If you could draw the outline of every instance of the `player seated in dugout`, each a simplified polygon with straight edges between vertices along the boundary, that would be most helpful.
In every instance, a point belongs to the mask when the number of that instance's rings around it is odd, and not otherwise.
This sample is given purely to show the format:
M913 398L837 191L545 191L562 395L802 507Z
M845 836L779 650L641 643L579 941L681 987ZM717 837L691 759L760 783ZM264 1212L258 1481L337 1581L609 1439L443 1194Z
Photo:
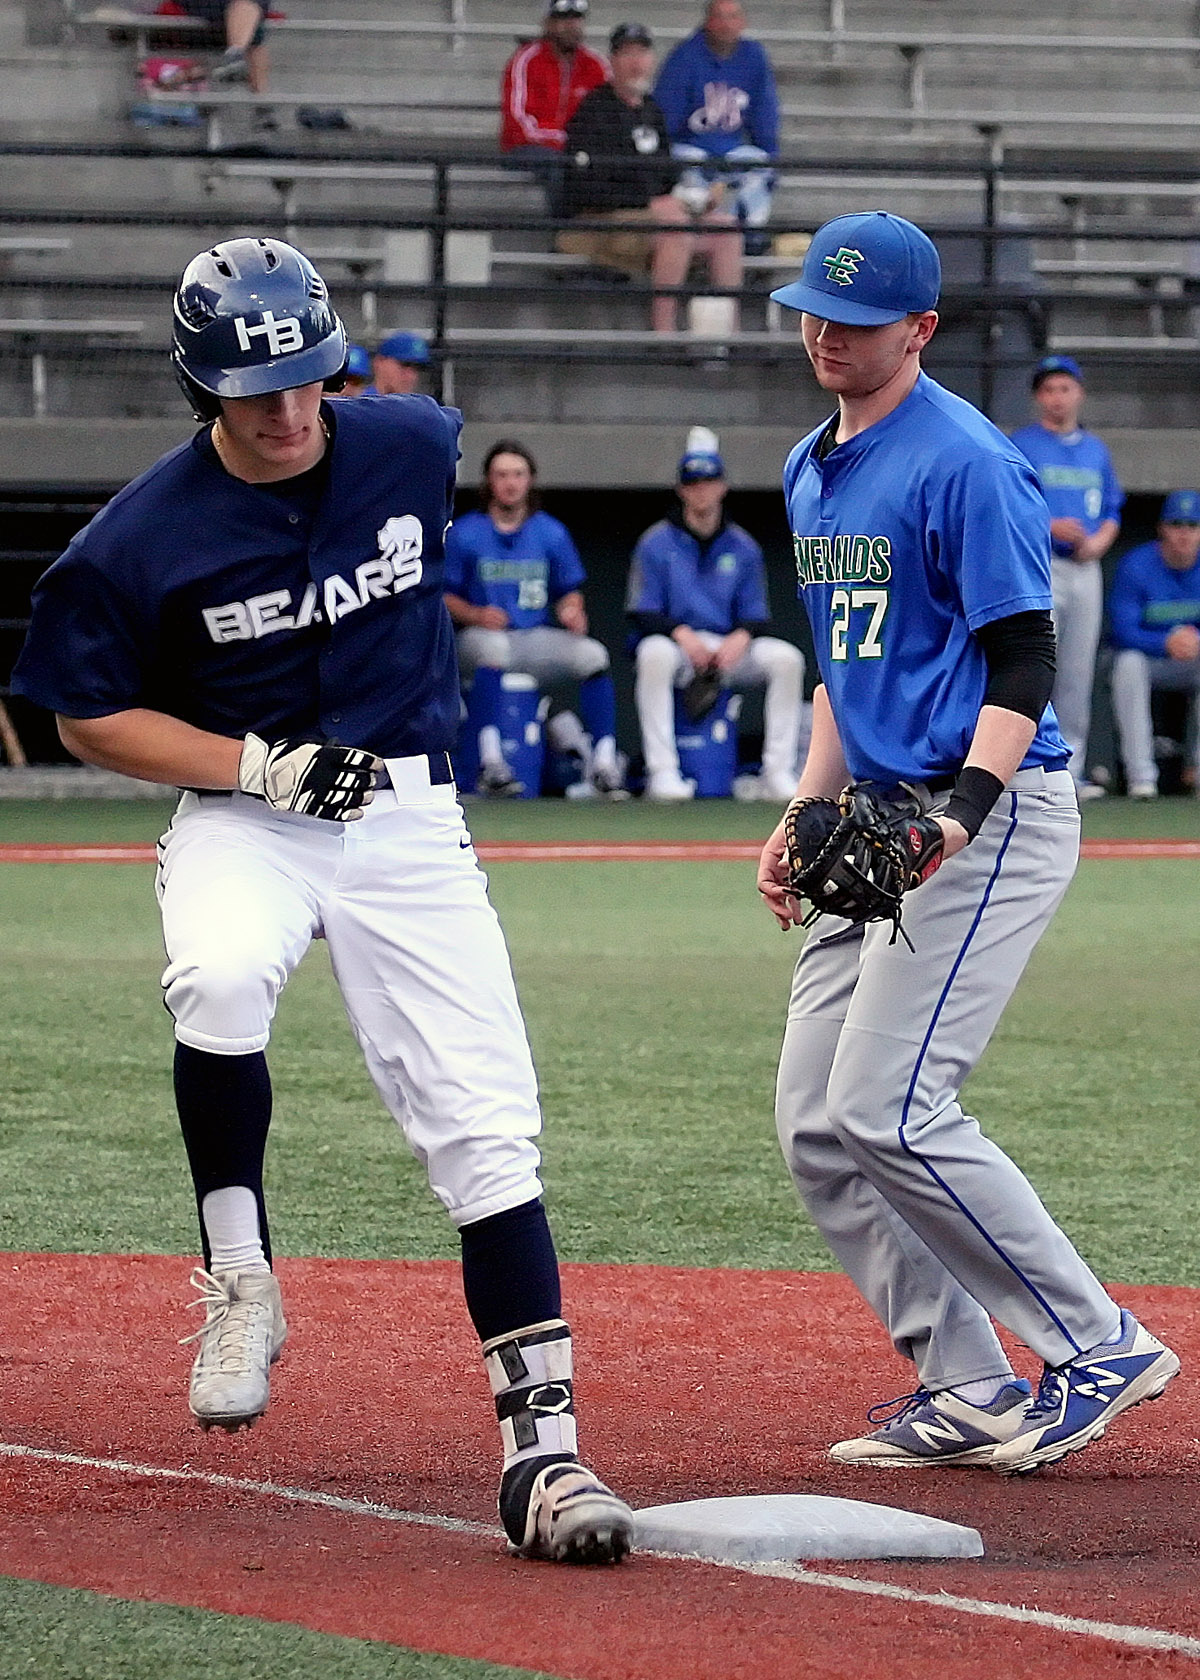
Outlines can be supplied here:
M622 24L610 36L611 82L588 93L567 125L564 207L566 215L583 221L616 224L613 228L568 229L558 234L557 249L637 278L649 271L655 286L682 287L694 255L707 258L713 287L736 292L742 285L742 238L733 215L721 205L722 186L714 184L705 203L692 209L675 192L681 166L672 160L664 114L648 92L653 80L655 53L651 33L641 24ZM658 294L651 305L653 330L668 333L677 329L677 298ZM629 223L645 224L645 229L623 227ZM730 326L736 328L736 304Z
M254 94L266 92L268 61L264 40L268 8L258 0L176 0L173 9L186 16L202 20L223 31L226 45L222 56L208 73L213 83L247 83Z

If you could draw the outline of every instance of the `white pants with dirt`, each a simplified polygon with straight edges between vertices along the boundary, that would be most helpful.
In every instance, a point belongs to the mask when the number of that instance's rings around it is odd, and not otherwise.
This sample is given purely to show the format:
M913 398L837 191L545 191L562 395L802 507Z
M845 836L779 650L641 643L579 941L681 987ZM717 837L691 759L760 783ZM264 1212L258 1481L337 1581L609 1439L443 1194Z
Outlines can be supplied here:
M833 1252L887 1329L898 1352L916 1365L920 1383L931 1390L1001 1375L1009 1369L990 1320L1002 1322L1048 1363L1059 1364L1102 1341L1118 1327L1118 1310L1017 1167L960 1106L959 1091L987 1044L1030 956L1070 882L1078 854L1078 808L1069 772L1019 771L973 843L906 899L904 921L914 952L882 922L857 930L840 918L822 917L811 931L795 971L778 1079L777 1122L781 1145L802 1199Z
M244 1055L266 1047L280 992L314 939L324 937L347 1014L377 1090L457 1226L472 1223L539 1197L539 1107L535 1076L505 944L452 785L431 785L427 758L387 760L392 786L379 791L361 820L344 824L281 813L246 795L184 795L160 849L158 887L167 957L163 991L180 1042L217 1055Z
M1070 770L1076 782L1084 780L1097 652L1103 616L1103 579L1100 564L1055 557L1051 562L1053 613L1057 643L1056 676L1051 702L1071 753Z
M722 677L724 686L736 690L765 687L764 714L763 777L772 780L795 779L803 693L804 659L798 648L779 639L765 636L754 638L741 661ZM637 645L635 697L648 776L679 777L680 771L675 735L674 691L687 685L695 669L677 642L665 635L648 635ZM725 638L712 632L697 632L704 644L714 651Z
M1115 654L1111 678L1114 709L1124 770L1129 788L1142 790L1157 789L1159 771L1155 759L1151 700L1154 690L1190 693L1192 697L1188 731L1189 761L1197 772L1196 786L1200 790L1200 660L1177 660L1169 657L1153 658L1136 649L1121 649Z

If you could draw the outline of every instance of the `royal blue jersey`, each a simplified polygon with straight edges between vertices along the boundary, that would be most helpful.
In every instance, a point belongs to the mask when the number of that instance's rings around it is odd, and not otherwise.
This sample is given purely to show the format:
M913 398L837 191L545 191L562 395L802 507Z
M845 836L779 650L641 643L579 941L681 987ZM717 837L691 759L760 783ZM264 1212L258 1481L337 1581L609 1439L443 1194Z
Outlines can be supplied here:
M997 619L1051 607L1047 507L1026 457L969 404L921 374L911 393L890 415L818 458L825 422L795 447L785 466L784 489L795 549L799 591L813 627L816 655L852 777L912 781L958 773L974 735L988 677L985 653L974 632ZM1070 753L1048 706L1022 766L1065 764Z
M1137 650L1155 658L1167 658L1166 639L1170 631L1183 623L1200 627L1200 560L1185 570L1167 566L1157 540L1138 546L1123 556L1116 570L1108 602L1112 644L1117 648Z
M778 103L774 76L765 50L758 41L744 39L723 59L712 52L702 29L679 43L667 56L661 68L654 95L663 111L672 142L695 145L716 156L744 145L754 145L773 156L778 152Z
M699 539L678 516L659 521L640 536L632 557L627 591L626 610L644 630L652 620L665 634L678 625L723 635L741 626L763 629L769 617L761 548L747 532L733 522L723 522L710 539Z
M486 513L476 510L456 520L447 535L445 563L445 590L475 605L502 608L512 629L529 629L553 622L551 608L564 595L582 588L586 576L580 556L565 525L542 510L531 514L514 532L501 532Z
M453 632L443 601L442 541L452 502L461 416L424 396L342 399L321 409L332 434L326 473L312 494L289 494L287 486L247 484L224 471L205 428L122 490L75 538L35 589L31 629L13 676L14 691L69 718L89 719L137 708L160 711L218 735L330 739L394 757L451 749L457 735L459 707Z
M1036 468L1051 518L1073 517L1079 520L1091 535L1105 520L1119 520L1124 497L1107 448L1100 438L1081 428L1070 434L1056 433L1037 423L1013 432L1012 441ZM1054 555L1068 558L1072 552L1070 545L1053 541L1052 546Z

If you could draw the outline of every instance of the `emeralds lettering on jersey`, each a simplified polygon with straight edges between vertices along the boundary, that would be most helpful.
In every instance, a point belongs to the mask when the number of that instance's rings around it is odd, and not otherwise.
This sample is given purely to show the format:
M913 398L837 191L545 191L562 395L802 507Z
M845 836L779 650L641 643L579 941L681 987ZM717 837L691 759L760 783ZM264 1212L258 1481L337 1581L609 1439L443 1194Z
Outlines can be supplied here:
M519 610L540 611L547 606L549 597L548 582L549 568L545 558L518 559L481 557L478 562L478 576L483 584L518 583L518 606Z
M823 265L827 268L829 280L841 285L851 285L858 270L858 266L863 259L860 251L842 246L835 254L822 259Z
M793 533L797 575L801 589L819 583L888 583L892 576L890 539L884 536L870 537L865 535L803 536Z

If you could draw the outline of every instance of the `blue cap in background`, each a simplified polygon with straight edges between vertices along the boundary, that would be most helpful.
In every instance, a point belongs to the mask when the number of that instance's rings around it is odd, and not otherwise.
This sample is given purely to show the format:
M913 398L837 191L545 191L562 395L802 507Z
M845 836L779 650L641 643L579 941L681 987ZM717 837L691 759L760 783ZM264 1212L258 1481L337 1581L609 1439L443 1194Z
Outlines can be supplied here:
M937 250L926 234L911 222L887 212L877 211L835 217L816 231L806 255L800 279L770 293L773 300L788 307L847 325L876 326L898 321L910 313L934 309L940 292L941 270Z
M1033 375L1032 388L1036 391L1044 379L1056 374L1065 374L1083 383L1083 374L1080 366L1073 358L1063 355L1050 355L1045 357L1038 363Z
M351 344L348 349L346 368L347 378L370 378L372 369L370 355L363 346L356 344Z
M723 460L719 454L704 452L689 452L680 461L678 472L678 483L685 484L706 480L723 479L726 475Z
M430 356L428 342L421 336L415 332L400 331L391 334L380 343L376 353L403 363L423 366L429 364Z
M1200 524L1200 491L1184 489L1172 491L1165 497L1159 519L1163 523Z

